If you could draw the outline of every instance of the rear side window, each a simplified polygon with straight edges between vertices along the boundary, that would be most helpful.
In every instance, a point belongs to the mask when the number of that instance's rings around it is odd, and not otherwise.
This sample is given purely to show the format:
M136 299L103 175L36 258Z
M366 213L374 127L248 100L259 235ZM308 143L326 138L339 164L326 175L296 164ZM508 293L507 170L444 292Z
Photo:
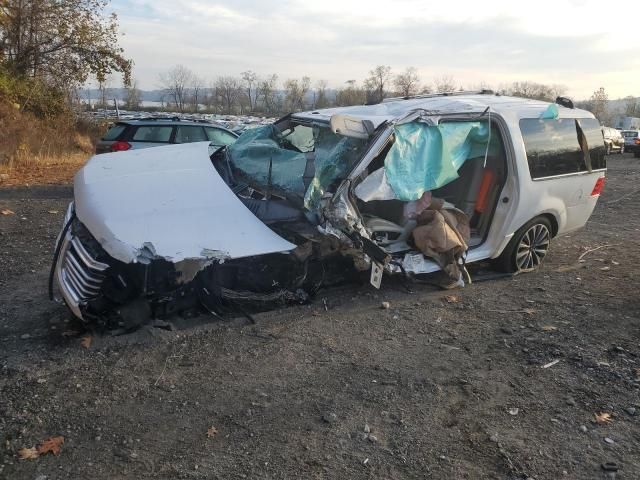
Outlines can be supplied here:
M215 145L230 145L236 141L236 137L230 133L223 130L209 127L205 128L208 139L211 142Z
M603 132L597 120L593 119L521 119L520 126L524 141L530 173L533 179L576 173L587 171L589 161L593 170L605 168ZM586 140L589 150L583 149L580 140L582 134Z
M109 129L103 137L102 140L109 141L113 141L117 139L124 131L126 129L126 125L122 124L115 124Z
M606 168L606 159L605 157L606 149L598 120L590 118L591 119L578 119L577 122L585 136L589 150L589 158L592 170L597 170ZM616 130L612 128L614 137Z
M171 136L172 130L172 126L139 126L132 138L133 141L148 142L157 142L164 143L168 142Z
M175 143L191 143L196 142L207 141L204 131L203 127L199 126L178 126L176 130Z

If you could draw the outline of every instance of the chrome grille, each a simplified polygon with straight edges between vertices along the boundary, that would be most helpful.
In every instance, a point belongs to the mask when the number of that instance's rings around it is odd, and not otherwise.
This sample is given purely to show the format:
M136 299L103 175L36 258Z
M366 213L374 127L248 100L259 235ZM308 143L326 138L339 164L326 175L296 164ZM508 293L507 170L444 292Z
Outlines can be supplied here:
M85 302L95 298L99 295L100 289L105 277L105 272L109 267L109 265L99 262L92 257L82 244L78 238L67 235L62 251L63 253L60 274L61 280L69 294L72 296L75 303Z

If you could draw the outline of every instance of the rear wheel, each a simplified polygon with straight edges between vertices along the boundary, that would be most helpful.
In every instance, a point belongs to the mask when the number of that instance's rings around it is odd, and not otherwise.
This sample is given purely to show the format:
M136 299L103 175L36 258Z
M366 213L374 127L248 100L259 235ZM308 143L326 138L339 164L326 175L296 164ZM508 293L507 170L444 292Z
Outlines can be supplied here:
M549 248L552 236L552 231L550 221L544 217L537 217L529 222L517 231L500 256L496 259L495 264L499 270L512 273L533 271L539 267L546 256Z

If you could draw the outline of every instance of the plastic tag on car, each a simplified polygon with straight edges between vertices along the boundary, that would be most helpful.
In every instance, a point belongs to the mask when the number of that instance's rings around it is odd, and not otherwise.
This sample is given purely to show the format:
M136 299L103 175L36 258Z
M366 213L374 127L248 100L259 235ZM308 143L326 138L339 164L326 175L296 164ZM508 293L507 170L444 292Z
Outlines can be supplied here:
M382 280L383 272L384 271L383 266L376 262L372 260L371 269L371 276L370 281L371 285L377 289L380 289Z

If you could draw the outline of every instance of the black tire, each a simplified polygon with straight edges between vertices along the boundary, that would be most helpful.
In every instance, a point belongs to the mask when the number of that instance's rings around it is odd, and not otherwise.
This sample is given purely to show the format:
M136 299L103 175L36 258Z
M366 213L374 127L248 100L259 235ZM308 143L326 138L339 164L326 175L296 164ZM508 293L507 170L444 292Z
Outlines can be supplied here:
M518 230L507 245L500 256L494 262L494 266L500 271L509 273L524 272L532 271L538 268L547 254L552 236L552 230L550 221L545 217L540 216L533 219Z

